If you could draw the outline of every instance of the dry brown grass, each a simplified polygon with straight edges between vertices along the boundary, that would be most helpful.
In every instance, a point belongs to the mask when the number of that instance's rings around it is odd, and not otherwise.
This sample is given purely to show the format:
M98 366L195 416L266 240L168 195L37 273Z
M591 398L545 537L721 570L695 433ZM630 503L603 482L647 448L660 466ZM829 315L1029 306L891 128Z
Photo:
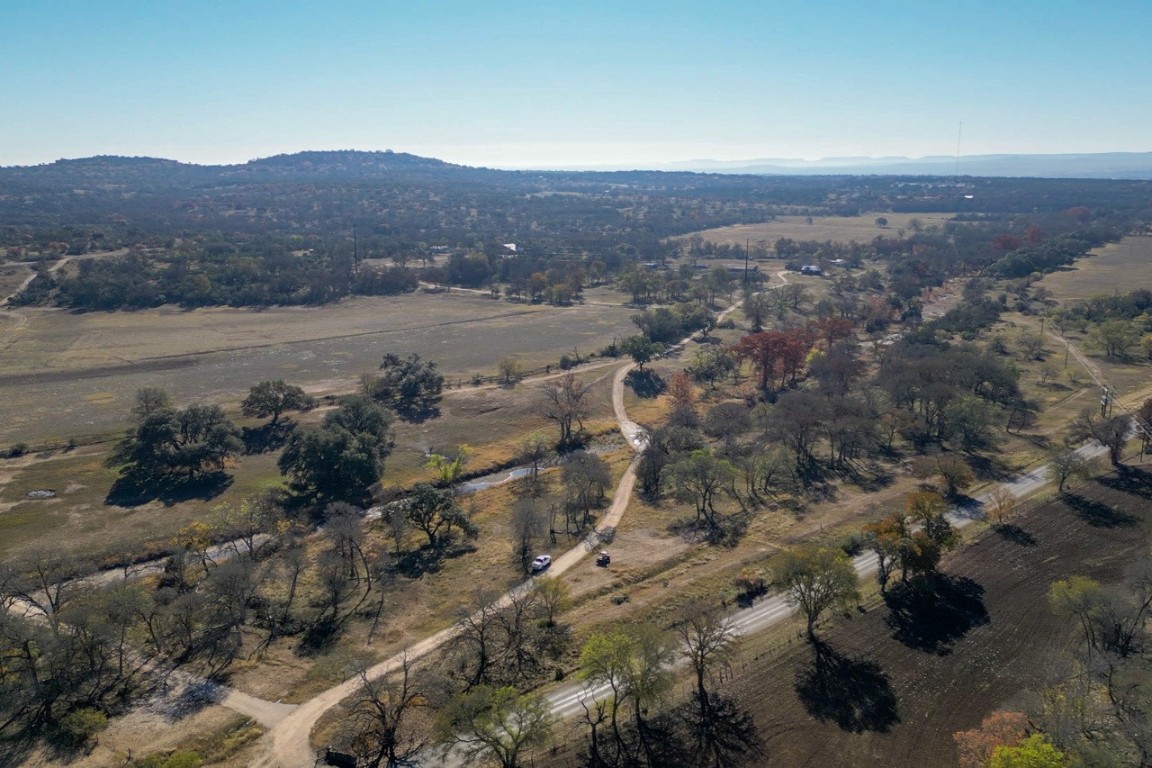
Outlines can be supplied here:
M55 546L76 554L99 555L114 552L147 552L163 550L177 531L195 520L203 520L216 505L238 505L242 499L282 484L274 454L245 455L236 459L230 470L234 480L220 495L209 500L197 499L169 504L156 501L132 507L108 506L104 501L118 474L103 464L112 442L68 451L60 450L0 461L0 552L16 552L36 548L51 540ZM527 382L513 389L485 388L447 391L442 403L442 417L419 424L396 423L396 447L386 463L384 481L385 487L406 487L435 478L426 465L426 451L450 452L464 443L472 448L472 457L465 470L472 474L513 463L524 441L534 433L555 441L555 425L539 415L540 383ZM585 423L590 435L610 435L616 428L610 401L614 365L573 371L580 380L593 386L589 398L591 416ZM25 498L29 491L43 488L55 490L58 497L42 501ZM302 424L319 423L324 411L320 410L294 417Z
M263 732L262 728L245 717L218 706L209 706L178 717L173 717L143 710L134 711L130 716L112 720L108 729L100 733L98 741L90 752L62 763L42 754L29 755L23 766L68 766L72 768L121 768L129 764L129 756L136 761L154 754L169 754L176 751L193 750L203 758L204 764L226 768L239 768L249 764L244 754Z
M468 380L473 372L494 373L498 360L516 354L527 369L556 364L561 355L577 349L585 355L635 331L630 319L633 309L600 306L546 307L495 301L466 294L355 299L324 307L253 310L217 308L185 312L169 307L139 312L73 314L57 310L22 310L30 321L14 335L15 342L0 354L0 422L5 424L4 441L42 441L123 429L137 388L151 386L167 389L179 405L194 402L238 403L251 385L265 379L282 378L303 386L315 395L356 389L360 373L375 371L384 352L417 353L439 365L453 383Z
M758 224L736 225L695 232L705 239L720 244L743 246L747 242L757 243L763 241L771 247L780 238L803 240L831 241L841 243L869 241L877 236L895 237L900 229L911 231L910 221L917 218L924 227L941 225L952 217L951 213L933 214L871 213L852 217L814 216L810 225L805 216L782 216L772 221ZM878 227L875 220L880 217L886 218L890 224L885 228Z
M1100 295L1126 294L1135 289L1152 285L1152 236L1145 235L1128 237L1118 242L1093 250L1090 256L1080 259L1071 267L1045 276L1040 284L1051 291L1056 299L1062 302L1068 302Z
M21 285L25 279L34 272L27 264L21 263L13 263L0 265L0 301L7 297Z

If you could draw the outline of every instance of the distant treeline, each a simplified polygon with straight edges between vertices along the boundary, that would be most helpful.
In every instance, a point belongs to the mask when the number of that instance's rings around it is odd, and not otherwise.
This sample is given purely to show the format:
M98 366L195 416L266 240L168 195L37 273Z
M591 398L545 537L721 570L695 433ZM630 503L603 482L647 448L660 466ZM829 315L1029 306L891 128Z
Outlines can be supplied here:
M862 243L842 244L787 240L757 245L755 256L808 261L877 259L888 262L892 291L904 301L952 276L982 273L1009 278L1054 269L1152 219L1152 182L1031 179L910 179L906 177L769 177L647 172L589 173L514 172L467 168L397 153L324 152L275 157L238 166L196 166L144 158L93 158L34 167L0 169L0 244L9 260L38 259L41 271L19 300L83 309L141 308L172 302L181 306L319 304L350 295L385 295L414 290L419 281L493 290L561 304L578 297L583 288L638 269L659 273L670 257L736 257L744 251L682 236L714 226L766 221L780 214L853 215L865 211L953 211L957 218L942 227L917 227ZM67 254L78 259L49 274L48 267ZM83 258L127 248L125 257Z

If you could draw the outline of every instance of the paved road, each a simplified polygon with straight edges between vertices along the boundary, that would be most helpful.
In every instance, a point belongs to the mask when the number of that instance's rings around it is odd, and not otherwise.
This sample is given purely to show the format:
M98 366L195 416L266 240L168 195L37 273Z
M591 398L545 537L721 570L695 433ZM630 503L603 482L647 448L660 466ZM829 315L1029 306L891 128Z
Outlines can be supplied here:
M789 618L795 611L779 593L765 597L747 609L738 611L729 618L735 635L742 636L754 634ZM555 690L546 696L553 713L562 718L574 717L584 712L584 703L608 695L611 689L605 685L593 688L582 683L573 683ZM1047 465L1043 465L999 486L1018 499L1031 494L1050 482ZM955 527L962 528L984 517L980 509L990 501L991 492L979 497L980 508L955 508L946 515ZM879 567L876 554L868 551L853 558L853 566L860 578L874 575ZM1107 453L1107 448L1097 443L1081 446L1076 453L1086 458L1094 458Z

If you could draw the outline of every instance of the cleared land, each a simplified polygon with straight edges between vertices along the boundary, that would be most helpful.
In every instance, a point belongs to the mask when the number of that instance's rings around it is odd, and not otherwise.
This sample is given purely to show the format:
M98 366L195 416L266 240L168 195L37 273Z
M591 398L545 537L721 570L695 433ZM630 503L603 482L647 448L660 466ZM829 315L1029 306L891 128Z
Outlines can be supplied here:
M1080 300L1101 295L1125 294L1152 285L1152 236L1134 236L1094 250L1090 256L1079 260L1071 267L1044 277L1040 284L1052 292L1053 298L1062 304L1071 305ZM1148 362L1137 355L1127 362L1105 357L1092 343L1091 333L1069 331L1066 336L1088 359L1092 368L1119 396L1120 403L1134 410L1152 393ZM1088 386L1089 398L1075 404L1075 410L1092 405L1098 390L1088 373L1076 373L1078 367L1073 357L1069 368ZM1065 372L1063 345L1053 337L1046 347L1049 364ZM1020 325L1029 326L1032 332L1037 332L1038 318L1019 318Z
M28 320L0 356L0 444L109 432L125 425L134 392L144 385L165 388L177 402L238 402L251 385L263 379L284 378L318 394L354 390L359 374L375 370L384 352L416 353L439 363L454 382L478 371L493 373L499 359L517 354L527 368L552 363L577 347L584 355L636 330L629 319L635 310L608 306L577 306L562 308L511 303L455 293L351 300L327 307L301 308L180 310L170 307L138 312L76 314L55 310L23 310Z
M813 685L811 649L798 644L765 666L746 653L737 667L738 697L755 711L767 743L768 765L955 765L952 732L978 726L982 718L998 707L1022 707L1027 693L1042 690L1054 657L1067 648L1075 628L1051 614L1044 595L1052 581L1074 573L1109 582L1118 581L1125 566L1144 556L1148 547L1152 474L1137 468L1123 474L1109 476L1016 517L1011 538L990 532L943 564L950 581L930 610L913 607L897 619L883 604L838 626L828 636L828 647L838 656L830 658L826 677Z
M853 217L836 217L828 216L812 217L812 223L804 216L782 216L772 221L758 224L739 225L703 230L696 233L705 239L716 243L742 246L749 240L753 243L764 241L771 246L779 238L790 238L798 240L832 241L842 243L867 241L879 236L894 236L900 228L911 231L910 220L917 219L923 227L943 224L953 216L949 213L937 214L871 213ZM876 224L876 219L882 217L888 219L888 227L882 228Z
M1142 287L1152 286L1152 236L1129 236L1117 243L1109 244L1092 251L1090 256L1078 260L1074 265L1044 277L1042 285L1048 288L1059 301L1067 302L1099 295L1125 294Z
M766 750L762 766L954 766L957 760L951 734L978 726L982 718L999 708L1027 709L1046 685L1060 654L1069 648L1077 628L1050 612L1045 595L1051 582L1075 573L1108 583L1119 581L1125 567L1145 556L1152 536L1152 473L1134 466L1073 490L1061 499L1028 506L1013 517L1006 536L988 528L943 563L944 580L933 603L903 599L895 589L888 606L875 594L861 613L837 618L823 633L822 661L817 668L812 647L802 640L798 619L791 630L769 632L746 639L732 666L731 682L725 687L755 719ZM553 764L577 765L569 751Z

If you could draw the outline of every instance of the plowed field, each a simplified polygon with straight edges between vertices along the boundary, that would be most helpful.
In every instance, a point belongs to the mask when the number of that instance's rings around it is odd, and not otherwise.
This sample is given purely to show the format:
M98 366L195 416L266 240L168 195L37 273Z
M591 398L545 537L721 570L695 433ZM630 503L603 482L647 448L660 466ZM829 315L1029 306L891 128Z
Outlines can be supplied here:
M1030 692L1040 691L1073 637L1073 628L1050 613L1045 595L1051 582L1078 573L1106 582L1119 580L1126 565L1148 556L1152 501L1152 473L1135 467L1081 487L1062 498L1021 511L1004 534L990 530L946 559L943 567L948 577L934 602L891 599L888 605L874 603L864 614L838 620L825 634L819 657L807 643L796 642L776 654L751 639L734 667L733 693L754 714L766 746L763 766L954 766L953 732L978 726L982 718L997 708L1022 706Z

